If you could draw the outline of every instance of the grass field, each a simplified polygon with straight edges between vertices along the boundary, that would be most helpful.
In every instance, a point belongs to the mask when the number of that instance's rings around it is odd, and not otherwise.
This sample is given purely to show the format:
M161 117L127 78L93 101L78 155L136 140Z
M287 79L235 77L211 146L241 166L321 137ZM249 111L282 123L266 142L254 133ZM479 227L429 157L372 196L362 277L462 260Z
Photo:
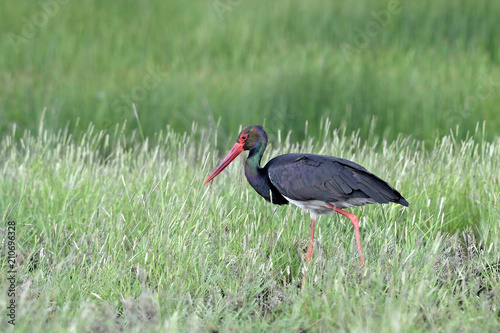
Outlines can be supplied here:
M499 1L318 1L278 0L269 2L236 0L148 1L46 0L3 3L0 13L0 197L0 294L1 331L38 332L290 331L295 332L500 332L500 255L499 248L500 148L500 78ZM360 266L352 225L339 216L322 217L317 224L314 254L305 284L300 283L309 236L309 214L293 206L276 207L264 202L244 180L242 158L207 186L201 184L234 141L241 125L263 124L271 139L264 161L283 152L311 152L352 159L397 187L411 206L375 205L351 210L358 215L366 266ZM7 322L15 301L15 327Z
M301 142L294 141L294 133L271 142L264 160L281 153L303 151L340 156L355 160L397 187L411 204L407 210L395 205L373 205L352 210L358 214L366 264L361 268L351 224L344 217L322 217L317 224L315 251L306 284L300 285L308 239L308 214L293 206L277 207L266 203L247 184L242 172L242 158L207 186L201 184L221 158L215 153L213 133L194 127L184 135L169 129L144 142L137 137L127 139L120 126L107 133L97 131L92 127L78 135L46 130L41 122L37 132L5 135L1 142L0 208L2 213L2 255L7 254L8 221L15 221L16 331L84 332L247 331L428 332L496 332L500 330L500 257L499 252L500 140L486 141L481 126L465 141L456 140L452 134L437 140L431 150L424 149L422 142L401 135L394 141L362 141L357 134L338 129L325 120L320 133ZM10 300L6 295L10 281L1 277L2 326L13 332L6 313ZM11 270L5 257L0 262L1 273Z
M493 0L469 1L361 1L357 2L280 0L271 2L235 0L151 1L45 0L41 1L5 2L0 13L0 48L4 51L0 61L0 133L9 133L15 122L19 133L36 128L42 113L46 109L45 126L56 131L70 124L70 133L76 129L85 130L91 121L97 129L110 128L126 120L135 124L131 103L136 104L145 136L152 136L169 124L178 132L188 131L195 120L202 129L211 127L220 120L220 139L227 139L231 130L242 124L263 124L273 136L279 130L292 130L298 139L305 138L304 121L309 121L311 132L319 131L320 120L328 117L336 126L343 125L350 131L359 130L363 140L368 134L372 119L376 117L378 136L394 140L401 131L429 144L460 124L459 138L464 138L476 123L486 120L488 139L493 139L499 128L498 106L500 102L500 48L498 36L499 1Z

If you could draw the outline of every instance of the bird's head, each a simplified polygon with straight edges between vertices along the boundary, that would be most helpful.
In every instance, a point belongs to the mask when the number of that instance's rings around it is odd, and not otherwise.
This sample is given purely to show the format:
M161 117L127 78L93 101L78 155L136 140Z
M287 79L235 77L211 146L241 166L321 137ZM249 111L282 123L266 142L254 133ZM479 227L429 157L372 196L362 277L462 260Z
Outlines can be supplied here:
M259 147L266 146L268 141L267 135L262 126L257 125L253 125L245 128L239 133L237 138L236 143L231 150L217 167L211 175L205 180L205 184L214 178L234 160L239 154L245 150L251 150Z
M242 145L242 150L250 150L256 147L259 143L263 143L267 144L267 135L262 126L256 125L252 125L254 126L249 126L245 128L240 132L236 141L236 145Z

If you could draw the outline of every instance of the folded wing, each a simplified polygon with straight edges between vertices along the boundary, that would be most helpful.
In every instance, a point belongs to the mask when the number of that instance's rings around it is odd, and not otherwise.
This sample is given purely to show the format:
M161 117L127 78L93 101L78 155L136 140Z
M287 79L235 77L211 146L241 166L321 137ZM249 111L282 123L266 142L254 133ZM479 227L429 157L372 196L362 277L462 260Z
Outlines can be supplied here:
M393 202L408 206L407 202L396 189L361 166L348 160L329 156L305 154L284 154L270 161L268 171L270 181L283 196L297 201L320 200L333 203L338 202L368 202L384 203Z

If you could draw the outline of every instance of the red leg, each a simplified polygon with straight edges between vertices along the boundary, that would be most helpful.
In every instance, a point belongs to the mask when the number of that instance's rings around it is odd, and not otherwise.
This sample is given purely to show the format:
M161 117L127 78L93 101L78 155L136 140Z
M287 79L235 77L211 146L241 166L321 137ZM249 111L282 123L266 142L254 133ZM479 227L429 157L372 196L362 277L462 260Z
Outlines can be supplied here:
M307 254L305 255L306 265L307 266L305 272L304 270L303 280L305 283L306 272L307 268L312 257L313 251L313 243L314 237L315 225L316 219L312 217L311 218L310 228L311 230L311 237Z
M329 207L338 213L339 213L345 216L350 219L355 229L355 234L359 253L361 261L361 264L364 265L364 260L363 260L361 244L359 232L359 228L358 217L355 215L345 211L331 204L328 204Z
M312 257L313 249L313 245L315 226L315 219L311 218L310 228L311 230L311 237L309 245L308 251L305 257L306 261L306 262L308 265Z

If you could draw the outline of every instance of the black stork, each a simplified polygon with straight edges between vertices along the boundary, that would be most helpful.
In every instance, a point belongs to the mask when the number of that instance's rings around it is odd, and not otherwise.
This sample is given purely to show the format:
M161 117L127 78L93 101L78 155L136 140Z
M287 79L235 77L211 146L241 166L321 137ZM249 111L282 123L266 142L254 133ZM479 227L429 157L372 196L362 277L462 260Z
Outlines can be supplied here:
M311 218L310 228L311 236L308 251L305 257L307 266L312 256L315 225L318 216L337 212L349 218L354 227L361 264L364 264L357 216L342 209L376 203L387 203L392 202L406 206L410 205L396 189L386 182L356 163L342 158L329 156L297 153L280 155L272 159L262 168L260 163L268 142L267 134L261 126L255 125L244 128L239 134L235 145L210 176L205 180L205 184L212 180L238 156L243 150L250 150L245 165L245 175L252 188L266 200L274 204L281 205L291 203L301 208L309 210Z

